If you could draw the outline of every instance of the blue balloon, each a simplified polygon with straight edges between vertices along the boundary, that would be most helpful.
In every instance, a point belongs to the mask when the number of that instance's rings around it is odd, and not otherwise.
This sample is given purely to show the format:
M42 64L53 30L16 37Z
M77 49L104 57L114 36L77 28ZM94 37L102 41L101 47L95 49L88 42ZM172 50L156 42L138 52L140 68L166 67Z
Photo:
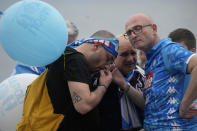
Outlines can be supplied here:
M58 11L53 7L48 4L38 0L24 0L19 2L18 2L10 7L5 11L1 17L0 22L0 41L3 48L10 57L16 61L20 62L27 65L36 66L44 66L49 64L53 62L60 57L63 53L65 49L68 38L68 33L66 25L64 19Z

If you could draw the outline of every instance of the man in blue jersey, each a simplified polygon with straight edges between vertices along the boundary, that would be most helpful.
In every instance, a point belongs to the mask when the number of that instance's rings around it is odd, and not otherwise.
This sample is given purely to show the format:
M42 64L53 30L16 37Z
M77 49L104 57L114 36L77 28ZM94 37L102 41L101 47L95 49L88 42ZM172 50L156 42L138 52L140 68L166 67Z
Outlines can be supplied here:
M125 37L129 39L135 48L140 49L146 52L146 56L145 75L146 75L144 92L143 93L144 99L142 99L142 96L131 88L129 88L133 90L133 96L137 97L140 106L143 107L144 105L145 118L144 123L144 127L146 131L157 131L192 130L197 130L197 119L196 114L197 110L193 108L193 102L197 97L197 83L196 79L197 75L197 55L189 51L179 44L173 42L168 38L161 39L157 32L157 25L153 22L152 18L145 14L139 13L130 17L127 21L125 27L126 32ZM188 87L185 91L184 86L185 78L187 74L191 74L191 79Z
M178 28L176 29L171 32L170 33L168 36L173 42L177 42L177 43L182 45L185 48L192 52L196 53L196 39L193 33L189 30L185 28ZM187 89L187 87L188 87L191 75L189 73L186 77L184 84L185 89ZM195 108L197 108L197 98L194 103L195 104Z

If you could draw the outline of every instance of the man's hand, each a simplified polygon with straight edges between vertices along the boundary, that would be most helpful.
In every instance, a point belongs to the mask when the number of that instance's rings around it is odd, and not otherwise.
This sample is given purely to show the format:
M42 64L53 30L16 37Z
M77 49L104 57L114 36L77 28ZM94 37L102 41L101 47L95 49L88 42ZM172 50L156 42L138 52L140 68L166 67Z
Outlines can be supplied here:
M182 109L180 105L179 112L180 117L185 118L187 119L192 118L196 116L197 116L197 108L195 107L196 105L196 103L192 103L192 105L190 105L189 109L185 110Z
M121 86L125 84L126 83L124 78L120 71L117 69L119 68L115 68L112 72L112 81L117 84Z
M108 89L108 87L110 84L112 80L112 73L108 70L110 69L102 69L104 70L100 70L100 73L99 84L104 84Z

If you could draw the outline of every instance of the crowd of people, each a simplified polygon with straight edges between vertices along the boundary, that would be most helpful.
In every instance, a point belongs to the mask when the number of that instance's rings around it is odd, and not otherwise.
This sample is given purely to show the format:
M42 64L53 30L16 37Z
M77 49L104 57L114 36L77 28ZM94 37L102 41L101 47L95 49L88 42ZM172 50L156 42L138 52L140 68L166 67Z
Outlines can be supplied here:
M196 40L194 35L190 30L183 28L174 29L166 38L160 38L157 29L157 25L150 16L142 13L138 13L129 17L125 24L125 33L116 36L112 32L105 30L101 30L97 31L88 38L80 40L76 40L79 33L78 28L71 22L67 20L68 34L68 44L63 55L51 64L44 67L31 67L18 63L16 66L12 75L24 73L31 73L41 75L45 72L46 76L45 84L53 112L47 116L59 114L64 117L52 120L46 117L36 116L35 112L39 112L38 108L30 107L30 113L23 109L23 114L21 122L17 126L17 131L23 131L28 129L35 130L45 130L48 125L52 124L56 125L54 130L65 131L152 131L193 131L197 130L197 80L197 67ZM29 89L25 97L24 107L28 107L31 102L29 98L35 91ZM46 110L51 109L46 106Z

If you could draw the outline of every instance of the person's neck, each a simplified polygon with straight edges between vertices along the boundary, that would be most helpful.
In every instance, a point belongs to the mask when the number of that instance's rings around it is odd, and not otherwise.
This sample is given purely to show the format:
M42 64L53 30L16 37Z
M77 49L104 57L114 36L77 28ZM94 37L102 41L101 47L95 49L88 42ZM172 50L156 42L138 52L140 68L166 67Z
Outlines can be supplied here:
M125 79L127 77L132 70L131 70L127 72L124 72L120 71L121 73L124 77Z
M162 39L158 36L157 35L154 41L153 41L151 45L147 48L141 49L145 52L149 50L161 40Z
M86 47L85 49L86 45L84 44L81 45L76 48L75 49L82 54L83 54L86 59L88 58L88 52Z
M158 43L161 39L159 36L157 36L154 42L154 45L153 46Z

